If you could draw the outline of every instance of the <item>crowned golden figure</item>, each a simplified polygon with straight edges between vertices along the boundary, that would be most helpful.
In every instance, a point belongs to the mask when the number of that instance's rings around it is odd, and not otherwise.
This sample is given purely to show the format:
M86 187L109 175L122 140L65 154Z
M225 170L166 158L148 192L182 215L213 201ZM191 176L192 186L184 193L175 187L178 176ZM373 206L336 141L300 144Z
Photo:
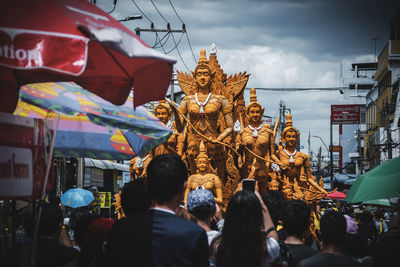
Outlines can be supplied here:
M200 151L195 161L197 166L197 173L192 175L188 178L187 185L185 192L184 199L185 205L186 203L187 197L190 191L202 188L206 189L212 192L214 196L216 202L221 206L223 201L222 188L222 183L220 179L214 172L210 164L210 160L207 154L207 151L202 140L200 146Z
M187 162L190 174L196 173L196 164L195 160L199 152L199 146L201 141L203 141L207 149L211 164L225 185L229 177L234 177L240 179L239 174L233 163L233 159L227 151L224 144L232 142L233 118L233 103L239 94L243 93L249 75L241 74L226 78L219 66L214 53L211 57L211 63L207 60L205 50L201 50L198 64L192 74L178 72L177 78L180 86L186 97L181 101L179 111L174 105L170 105L175 116L176 128L180 133L184 130L185 124L184 139L185 151L183 158Z
M287 168L285 169L281 169L281 176L283 181L282 188L282 192L286 199L300 199L306 202L311 207L310 222L311 222L308 234L306 234L306 243L312 242L314 238L319 244L315 229L315 220L319 220L319 216L316 207L319 202L328 192L323 189L323 183L321 178L319 185L315 178L311 173L310 160L308 155L297 150L297 145L300 132L293 126L292 117L289 113L286 117L286 128L282 131L281 140L285 144L280 144L278 154L278 156L281 161Z
M310 197L315 197L321 199L326 192L317 182L315 178L311 173L310 162L308 155L297 150L297 142L299 137L299 133L297 129L293 127L292 117L289 113L286 117L286 127L282 133L282 138L284 145L279 150L279 159L287 168L281 171L283 182L282 191L287 199L300 199L310 203L313 201Z
M268 190L269 174L273 162L282 166L282 165L275 153L274 135L270 125L262 122L262 116L264 112L264 108L257 102L256 90L251 87L250 94L250 102L246 109L246 114L248 118L248 125L244 126L236 137L236 148L241 155L238 160L239 164L241 177L246 178L255 179L258 184L259 192L262 194ZM277 165L273 166L278 170Z
M156 117L168 127L172 130L173 134L164 143L159 145L151 151L151 157L153 158L156 156L164 154L175 153L182 157L183 149L183 142L181 134L178 133L175 126L175 122L171 121L172 113L169 103L168 105L164 99L163 101L159 101L159 103L156 107L154 112Z

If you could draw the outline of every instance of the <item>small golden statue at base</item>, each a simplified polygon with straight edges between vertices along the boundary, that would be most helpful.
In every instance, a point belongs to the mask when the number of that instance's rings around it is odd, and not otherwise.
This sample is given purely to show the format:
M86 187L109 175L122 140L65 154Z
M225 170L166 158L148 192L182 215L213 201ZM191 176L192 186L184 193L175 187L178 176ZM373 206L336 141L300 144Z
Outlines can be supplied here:
M200 146L200 150L198 155L196 159L195 159L197 167L197 173L192 175L188 178L187 185L184 197L184 201L186 205L187 197L190 191L195 190L199 188L203 188L208 190L212 192L215 198L216 203L222 205L223 200L222 191L222 183L220 179L214 172L210 164L210 160L207 154L207 151L203 142L201 140Z

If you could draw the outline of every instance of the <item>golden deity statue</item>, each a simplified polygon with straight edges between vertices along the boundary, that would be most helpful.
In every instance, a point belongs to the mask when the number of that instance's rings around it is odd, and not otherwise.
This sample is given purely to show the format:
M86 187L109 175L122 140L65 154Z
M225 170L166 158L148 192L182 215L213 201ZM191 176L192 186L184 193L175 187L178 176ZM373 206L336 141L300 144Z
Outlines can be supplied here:
M281 170L281 174L283 181L282 192L287 199L300 199L309 203L313 201L310 197L322 198L324 194L328 194L317 182L315 178L311 173L310 162L308 155L297 150L297 144L299 136L299 133L297 129L293 127L292 118L291 114L286 115L286 127L282 133L282 139L284 144L279 151L279 158L283 164L287 167L285 170Z
M248 79L248 75L242 74L238 76L226 78L216 61L215 55L213 58L212 64L210 64L206 57L205 50L201 50L198 64L192 74L178 72L177 78L180 86L186 97L181 101L179 111L173 104L171 107L175 116L176 127L179 132L183 132L185 125L184 138L185 153L182 158L187 162L190 174L196 173L196 166L195 159L198 155L200 142L203 141L207 149L212 167L217 170L218 175L225 184L229 177L236 176L235 178L239 178L238 172L234 170L233 159L230 160L229 151L226 151L224 144L232 142L233 118L233 102L238 94L242 93Z
M169 128L174 132L169 138L169 139L162 144L159 145L151 151L151 157L153 158L156 156L164 154L175 153L182 157L183 149L183 141L181 135L176 131L175 122L171 121L172 112L170 106L164 100L159 102L155 109L155 116Z
M131 179L132 180L146 176L146 169L148 164L154 157L159 155L171 153L175 153L181 156L183 149L183 144L181 135L176 131L175 123L171 120L172 112L169 106L164 99L163 101L159 101L158 105L155 107L154 114L161 122L172 130L173 134L164 143L159 145L155 148L150 151L149 153L142 157L137 156L131 159L129 166Z
M264 112L264 109L257 101L256 91L253 87L250 92L250 102L246 108L246 112L248 119L248 125L244 126L237 136L236 139L236 148L241 155L238 160L239 164L241 177L246 178L254 179L257 181L260 194L264 193L268 190L269 174L273 165L276 170L279 170L278 166L282 164L277 157L275 153L275 149L274 134L269 124L262 123L262 116Z
M214 172L210 164L210 160L207 154L207 151L202 140L200 146L200 151L195 161L197 166L197 173L192 175L188 178L187 185L185 192L184 199L185 205L186 203L187 197L190 191L202 188L206 189L212 192L214 196L216 202L221 206L223 201L222 190L222 183L218 176Z

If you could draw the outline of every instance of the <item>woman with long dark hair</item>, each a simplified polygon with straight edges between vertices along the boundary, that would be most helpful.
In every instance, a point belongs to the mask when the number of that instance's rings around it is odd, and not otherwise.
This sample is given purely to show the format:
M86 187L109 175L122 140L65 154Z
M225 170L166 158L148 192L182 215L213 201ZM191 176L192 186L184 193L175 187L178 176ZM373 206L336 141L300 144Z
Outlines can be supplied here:
M225 221L221 235L214 240L211 246L213 250L212 257L215 261L218 267L230 266L228 267L243 266L254 267L269 266L271 262L279 256L279 245L277 241L278 236L268 211L258 192L253 193L249 191L244 190L236 193L230 200L226 212Z

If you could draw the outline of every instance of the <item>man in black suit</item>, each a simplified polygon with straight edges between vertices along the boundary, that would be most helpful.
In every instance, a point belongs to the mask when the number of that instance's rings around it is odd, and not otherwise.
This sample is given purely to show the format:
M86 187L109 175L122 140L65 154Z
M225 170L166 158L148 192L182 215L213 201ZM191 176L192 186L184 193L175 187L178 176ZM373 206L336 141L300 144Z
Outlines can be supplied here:
M175 211L183 199L187 178L187 170L185 165L179 157L173 154L168 154L155 157L149 164L147 170L148 178L147 185L153 201L152 207L143 213L126 217L116 222L113 227L106 250L107 262L108 266L208 266L208 244L206 232L196 224L176 216Z

